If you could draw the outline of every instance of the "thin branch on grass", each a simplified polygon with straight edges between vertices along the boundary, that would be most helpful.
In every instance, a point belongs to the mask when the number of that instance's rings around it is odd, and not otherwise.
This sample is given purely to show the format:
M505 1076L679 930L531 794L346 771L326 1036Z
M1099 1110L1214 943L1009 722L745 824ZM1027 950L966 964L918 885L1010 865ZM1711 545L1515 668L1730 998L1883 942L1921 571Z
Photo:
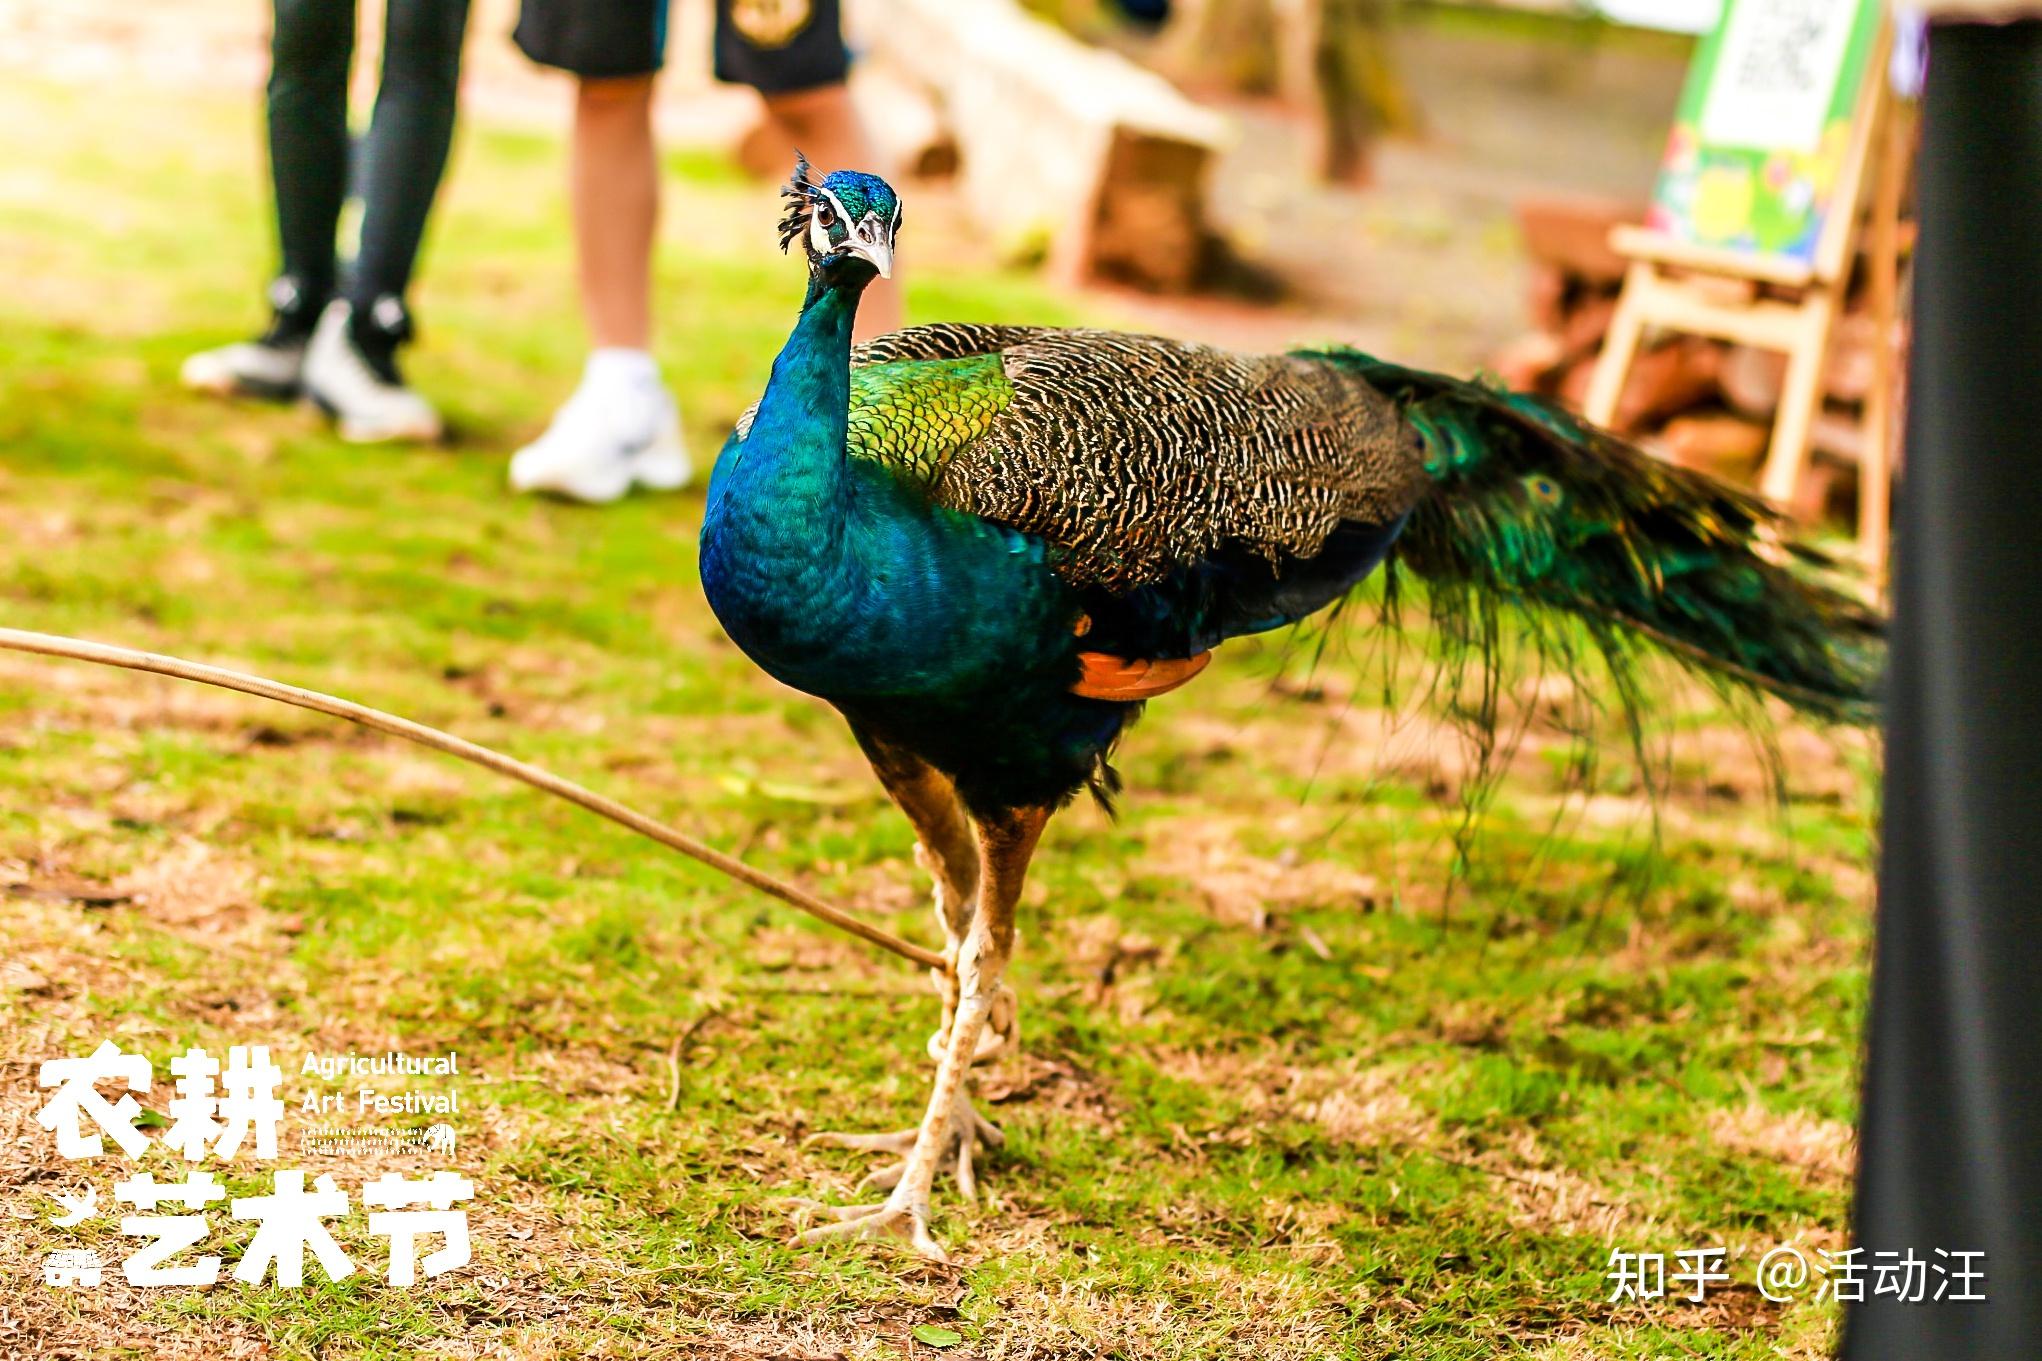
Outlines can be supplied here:
M669 1085L667 1107L669 1111L677 1110L680 1096L680 1061L692 1041L707 1024L723 1017L722 1010L712 1007L693 1022L686 1030L676 1037L668 1053L669 1075Z
M421 744L553 794L705 864L727 876L899 956L937 970L947 967L942 956L858 919L798 887L775 878L700 841L560 776L438 730L355 702L247 674L163 655L44 633L0 627L0 648L155 673L236 691L324 713Z

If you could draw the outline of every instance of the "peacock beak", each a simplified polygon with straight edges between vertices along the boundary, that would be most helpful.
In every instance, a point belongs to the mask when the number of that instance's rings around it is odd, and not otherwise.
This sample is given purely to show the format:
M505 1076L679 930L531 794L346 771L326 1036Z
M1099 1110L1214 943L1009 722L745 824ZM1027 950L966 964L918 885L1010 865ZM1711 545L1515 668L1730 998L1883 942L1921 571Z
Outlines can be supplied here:
M881 278L891 278L892 244L888 227L873 213L867 213L841 245L840 250L867 260L875 269Z
M892 254L890 247L883 243L875 243L869 244L855 243L846 247L850 252L868 260L874 267L881 278L890 278Z

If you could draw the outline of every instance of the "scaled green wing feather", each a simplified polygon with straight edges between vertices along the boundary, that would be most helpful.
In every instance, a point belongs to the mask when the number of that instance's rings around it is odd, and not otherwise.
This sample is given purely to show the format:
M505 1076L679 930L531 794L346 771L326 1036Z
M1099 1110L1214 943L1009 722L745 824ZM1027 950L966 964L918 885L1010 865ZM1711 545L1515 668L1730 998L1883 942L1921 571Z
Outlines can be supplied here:
M1044 333L1044 328L962 324L919 326L889 333L853 348L847 440L849 455L892 467L929 493L951 456L988 431L994 419L1009 406L1013 393L1000 358L1001 349ZM737 419L731 441L739 445L747 438L759 406L755 401Z
M960 358L907 360L873 364L852 370L846 452L890 466L926 490L931 490L954 455L986 434L1010 403L1014 392L997 355L980 355Z

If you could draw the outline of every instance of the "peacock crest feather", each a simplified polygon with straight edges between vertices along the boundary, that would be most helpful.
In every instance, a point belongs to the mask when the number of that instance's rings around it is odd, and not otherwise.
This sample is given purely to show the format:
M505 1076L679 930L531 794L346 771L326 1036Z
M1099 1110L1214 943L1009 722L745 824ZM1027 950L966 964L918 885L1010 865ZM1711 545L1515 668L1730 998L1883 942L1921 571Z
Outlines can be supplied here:
M807 249L807 232L816 201L821 195L821 186L811 180L811 165L805 156L797 150L795 164L791 177L781 191L781 197L789 201L778 227L780 248L785 254L796 239L801 239Z

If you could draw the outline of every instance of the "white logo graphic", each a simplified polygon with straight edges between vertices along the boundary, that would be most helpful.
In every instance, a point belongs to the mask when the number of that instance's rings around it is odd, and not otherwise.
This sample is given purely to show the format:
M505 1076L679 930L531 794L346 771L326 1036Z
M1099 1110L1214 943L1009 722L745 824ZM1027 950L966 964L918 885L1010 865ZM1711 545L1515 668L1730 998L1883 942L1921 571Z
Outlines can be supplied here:
M110 1103L94 1088L96 1082L114 1080L122 1082L130 1092L149 1092L153 1082L147 1057L123 1052L111 1041L103 1042L89 1058L46 1060L40 1067L39 1086L60 1088L37 1115L38 1123L57 1134L58 1153L67 1159L100 1157L104 1143L100 1134L84 1134L80 1119L87 1116L131 1158L139 1157L147 1146L147 1138L133 1126L141 1108L131 1095L123 1095L118 1103Z
M90 1250L78 1249L64 1249L52 1252L45 1258L43 1272L45 1283L58 1287L101 1285L103 1267L98 1255Z
M49 1221L56 1227L72 1227L91 1217L96 1212L97 1188L88 1185L84 1194L80 1196L57 1192L48 1194L64 1208L65 1212Z
M244 1284L301 1287L308 1254L330 1280L342 1280L358 1271L327 1225L350 1214L350 1195L330 1176L286 1168L271 1173L269 1193L232 1197L211 1171L189 1170L180 1181L158 1182L150 1172L136 1172L113 1185L113 1202L139 1212L111 1209L123 1237L145 1240L119 1264L126 1281L135 1286L210 1286L222 1277L223 1257L200 1253L211 1229L207 1209L223 1200L232 1219L255 1222L255 1231L230 1274ZM160 1145L192 1163L214 1157L231 1162L245 1149L259 1160L275 1159L284 1104L277 1094L283 1075L264 1046L232 1046L225 1069L205 1051L194 1047L169 1060L176 1083ZM35 1119L55 1136L58 1154L70 1160L101 1158L108 1138L131 1160L144 1156L152 1141L138 1125L144 1110L132 1094L109 1100L98 1084L118 1084L128 1093L149 1093L153 1083L151 1060L108 1041L86 1057L49 1060L40 1065L40 1087L54 1088ZM444 1169L418 1181L388 1172L360 1188L370 1234L388 1240L386 1281L401 1287L468 1265L472 1254L465 1202L474 1196L473 1182ZM100 1287L108 1263L94 1250L64 1247L43 1257L42 1279L53 1288ZM47 1221L53 1228L72 1229L99 1213L98 1187L88 1182L80 1190L47 1192L60 1211ZM403 1145L451 1157L458 1135L449 1122L402 1130ZM416 1062L393 1054L389 1071L457 1076L456 1055ZM399 1102L364 1087L360 1101ZM419 1241L435 1234L443 1241L435 1251ZM435 1098L458 1111L457 1095Z

